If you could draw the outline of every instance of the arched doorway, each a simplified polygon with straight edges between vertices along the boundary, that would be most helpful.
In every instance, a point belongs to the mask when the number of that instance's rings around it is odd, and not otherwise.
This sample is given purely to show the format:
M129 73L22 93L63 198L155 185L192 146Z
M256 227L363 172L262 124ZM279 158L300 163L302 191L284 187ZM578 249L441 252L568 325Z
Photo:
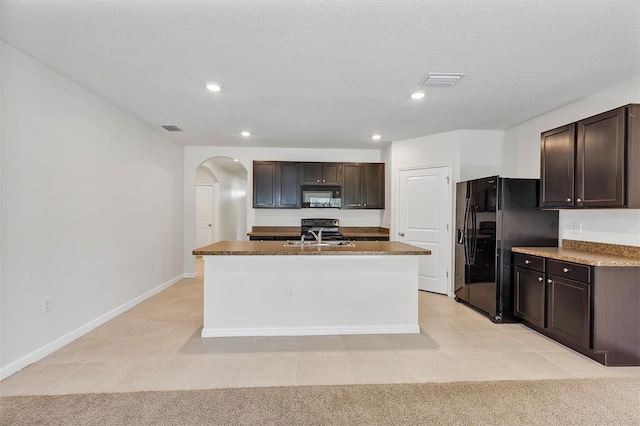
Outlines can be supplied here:
M247 228L246 220L247 198L247 171L244 166L234 159L226 156L211 157L200 164L196 171L196 225L195 247L200 247L220 240L246 240ZM206 228L211 228L209 233Z

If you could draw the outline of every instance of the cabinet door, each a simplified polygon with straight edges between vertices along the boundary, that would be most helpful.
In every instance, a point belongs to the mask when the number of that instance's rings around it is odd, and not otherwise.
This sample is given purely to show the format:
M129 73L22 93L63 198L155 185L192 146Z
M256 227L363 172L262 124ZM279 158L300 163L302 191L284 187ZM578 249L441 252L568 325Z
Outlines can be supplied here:
M362 165L359 163L344 163L343 168L342 204L342 208L362 208L362 185L363 181L362 170Z
M546 321L548 331L561 338L586 348L591 347L591 285L584 283L550 275L546 283L546 298L547 302Z
M583 207L620 207L625 205L625 111L623 107L578 122L577 152L576 163L576 206Z
M365 163L362 168L363 170L363 186L362 203L364 208L379 209L384 208L385 182L384 167L384 163Z
M298 163L279 162L277 165L277 185L276 190L277 208L301 208L300 177L300 164Z
M303 163L302 170L302 183L307 184L324 185L322 184L340 185L342 182L342 163Z
M575 124L570 124L541 134L541 172L540 203L541 207L572 207L574 203L574 177L575 155Z
M319 184L321 180L322 176L322 163L310 163L306 162L308 163L303 163L302 170L302 180L303 184Z
M322 163L322 183L325 184L340 185L342 182L342 163Z
M545 292L544 273L517 267L515 269L515 316L520 318L537 327L544 328L545 312Z
M254 161L253 166L253 208L276 208L276 162L272 161Z

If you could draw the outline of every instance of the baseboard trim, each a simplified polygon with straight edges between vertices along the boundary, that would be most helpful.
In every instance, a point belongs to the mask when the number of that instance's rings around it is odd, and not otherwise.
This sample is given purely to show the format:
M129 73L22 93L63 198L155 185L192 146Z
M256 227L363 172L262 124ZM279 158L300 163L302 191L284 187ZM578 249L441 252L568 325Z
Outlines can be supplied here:
M205 328L202 330L201 337L235 337L258 336L292 336L315 335L343 335L366 334L420 334L420 329L419 325L381 325L379 326L336 326L314 327L285 327L263 328Z
M190 273L185 273L183 274L183 278L194 278L196 277L196 273L194 272Z
M0 381L18 372L24 368L40 360L110 320L134 307L141 302L151 297L174 284L184 278L186 274L180 274L172 279L163 283L151 290L118 307L64 335L9 364L0 369Z

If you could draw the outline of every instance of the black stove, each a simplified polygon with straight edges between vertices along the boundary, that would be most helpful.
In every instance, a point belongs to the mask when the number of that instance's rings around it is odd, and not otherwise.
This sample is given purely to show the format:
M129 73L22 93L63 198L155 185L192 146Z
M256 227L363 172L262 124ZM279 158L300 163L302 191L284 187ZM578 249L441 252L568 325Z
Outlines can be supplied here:
M317 234L322 229L322 240L344 240L343 236L339 231L339 219L313 218L309 218L307 219L301 219L301 236L303 236L307 239L314 239L314 236L308 231L312 231Z

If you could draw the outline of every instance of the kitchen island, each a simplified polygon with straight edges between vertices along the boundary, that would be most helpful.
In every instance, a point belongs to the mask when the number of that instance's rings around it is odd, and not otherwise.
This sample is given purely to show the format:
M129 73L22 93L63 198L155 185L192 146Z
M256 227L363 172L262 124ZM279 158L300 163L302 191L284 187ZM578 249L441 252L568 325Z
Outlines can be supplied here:
M297 335L419 333L418 316L418 263L420 256L429 255L431 251L398 242L357 242L346 245L317 246L313 245L290 245L282 241L222 241L193 251L193 255L202 255L204 260L204 324L201 337L240 336L274 336Z

